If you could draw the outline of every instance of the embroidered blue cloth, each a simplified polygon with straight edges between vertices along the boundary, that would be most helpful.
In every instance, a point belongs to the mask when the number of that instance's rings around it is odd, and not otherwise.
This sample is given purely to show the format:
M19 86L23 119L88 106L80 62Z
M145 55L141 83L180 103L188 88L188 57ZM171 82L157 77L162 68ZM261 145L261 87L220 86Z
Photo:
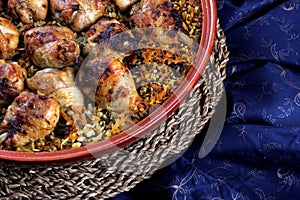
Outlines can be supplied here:
M219 19L227 37L228 46L231 53L231 57L227 67L227 77L224 83L226 88L227 104L227 113L225 125L219 140L210 153L201 160L198 156L203 137L198 136L188 150L177 160L169 166L158 171L152 178L141 183L135 188L114 198L116 200L164 199L183 200L219 200L223 199L246 200L259 199L263 200L284 199L300 199L300 20L300 0L281 1L277 0L250 0L242 1L218 0L217 3Z

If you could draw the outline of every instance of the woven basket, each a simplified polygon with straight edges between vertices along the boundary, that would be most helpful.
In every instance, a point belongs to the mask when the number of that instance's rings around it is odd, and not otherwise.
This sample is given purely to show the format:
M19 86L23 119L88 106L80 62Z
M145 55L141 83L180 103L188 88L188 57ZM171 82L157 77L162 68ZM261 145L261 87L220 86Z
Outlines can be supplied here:
M113 197L122 192L130 190L143 180L150 178L155 171L173 161L181 155L189 146L196 135L200 133L204 126L209 120L214 112L216 106L220 100L224 89L222 83L225 77L225 69L229 54L227 49L225 36L218 23L217 32L217 37L215 41L214 51L211 57L211 62L215 62L216 70L209 66L206 69L201 79L193 91L187 99L174 114L167 119L156 129L145 137L141 138L136 142L125 148L108 155L99 158L95 160L67 166L48 168L32 168L6 167L5 163L1 163L0 170L0 199L87 199L89 198L102 199Z

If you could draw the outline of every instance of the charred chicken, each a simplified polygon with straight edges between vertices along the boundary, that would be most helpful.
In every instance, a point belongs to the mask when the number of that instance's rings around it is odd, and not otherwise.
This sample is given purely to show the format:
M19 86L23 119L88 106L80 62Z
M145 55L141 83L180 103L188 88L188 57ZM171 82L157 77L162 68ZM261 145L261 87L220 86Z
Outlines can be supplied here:
M31 29L25 33L24 40L26 50L32 61L36 66L43 68L61 68L74 65L77 63L80 56L80 50L79 46L76 41L76 38L74 34L69 28L61 26L44 26Z
M50 3L51 11L55 19L57 19L71 26L72 30L77 31L77 32L87 28L98 20L104 14L105 10L106 7L109 1L107 0L50 0Z
M13 23L10 20L0 17L0 59L8 59L13 57L18 46L19 42L19 33L17 29Z
M15 19L19 19L24 23L33 23L35 19L36 20L45 20L47 15L48 7L48 0L8 0L8 9L9 11Z
M38 71L35 75L30 78L27 79L26 82L28 86L32 91L40 93L48 96L56 90L62 88L68 87L75 86L75 76L73 68L67 68L63 70L50 68L46 68L46 69Z
M44 96L38 95L25 91L20 94L8 108L0 129L0 134L3 141L6 146L10 148L14 148L22 146L35 141L46 136L51 133L54 129L59 119L59 104L54 99ZM3 137L6 136L6 139Z
M3 105L6 105L12 102L15 97L23 90L24 86L24 77L26 73L26 71L20 66L16 63L15 62L9 63L5 62L5 61L0 59L0 108L2 104Z

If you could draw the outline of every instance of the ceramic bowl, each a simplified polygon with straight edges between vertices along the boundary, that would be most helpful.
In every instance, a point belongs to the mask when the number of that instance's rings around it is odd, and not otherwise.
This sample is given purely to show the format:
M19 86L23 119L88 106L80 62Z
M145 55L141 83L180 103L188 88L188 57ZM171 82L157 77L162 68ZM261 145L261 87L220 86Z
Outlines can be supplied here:
M202 27L202 35L200 43L200 47L196 57L195 67L190 69L185 79L172 95L158 108L147 117L137 124L110 138L91 145L79 147L68 150L61 150L53 152L20 152L4 150L0 150L0 159L3 162L8 164L13 163L19 165L25 166L33 164L35 166L43 166L67 164L83 161L95 159L99 156L115 151L134 142L148 133L159 125L164 120L175 111L186 98L193 89L200 78L202 73L207 65L213 48L216 31L217 14L215 2L214 0L201 0L203 16Z

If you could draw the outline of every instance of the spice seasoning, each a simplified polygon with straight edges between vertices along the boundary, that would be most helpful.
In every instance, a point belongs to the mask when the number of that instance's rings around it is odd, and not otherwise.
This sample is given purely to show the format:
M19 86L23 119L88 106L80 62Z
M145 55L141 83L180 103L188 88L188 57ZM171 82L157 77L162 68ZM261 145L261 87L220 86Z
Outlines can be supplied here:
M123 61L128 67L132 74L138 93L145 101L145 106L139 107L139 112L135 115L129 117L123 113L119 113L115 114L104 108L100 108L94 106L94 102L87 102L85 106L81 112L68 109L62 110L60 119L54 131L44 138L41 138L24 146L9 150L38 152L43 151L54 151L79 147L94 143L112 136L131 126L145 117L158 105L162 104L175 90L183 80L189 69L193 67L191 62L175 54L171 53L172 51L159 50L155 48L150 48L133 51L130 56L125 57ZM171 0L172 6L172 15L176 22L176 29L180 30L199 43L201 36L202 17L200 0ZM33 28L47 25L66 26L63 22L54 20L49 13L45 21L36 21L32 24L25 24L12 18L3 8L2 1L0 1L0 16L12 21L18 29L20 36L20 40L18 52L11 60L15 61L27 71L27 78L31 77L40 69L32 63L26 54L23 38L25 32ZM121 12L117 6L111 1L106 7L104 16L116 19L121 23L130 28L130 11ZM76 40L82 50L87 43L85 36L86 30L76 33ZM170 50L176 48L181 50L183 55L190 51L186 46L170 46ZM6 112L7 107L0 105L0 123ZM75 120L67 120L67 116L75 116ZM0 149L6 149L5 145L0 144ZM87 56L82 53L81 54L82 60ZM78 70L79 66L76 66L74 70Z

